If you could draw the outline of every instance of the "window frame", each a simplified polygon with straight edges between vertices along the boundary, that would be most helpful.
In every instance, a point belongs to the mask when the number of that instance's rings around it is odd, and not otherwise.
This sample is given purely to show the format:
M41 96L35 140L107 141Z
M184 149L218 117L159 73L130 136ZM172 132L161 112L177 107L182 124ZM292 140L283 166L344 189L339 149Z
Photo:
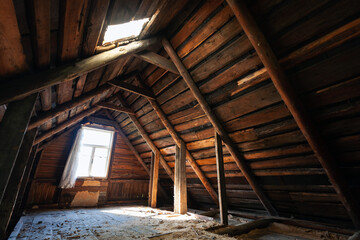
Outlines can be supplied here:
M89 176L77 176L76 180L80 179L84 180L89 179L99 179L103 180L104 179L108 179L109 169L112 157L113 150L114 146L114 142L116 141L115 136L115 131L112 129L102 128L95 126L82 126L82 127L85 131L86 129L99 131L104 132L110 132L111 134L110 140L109 147L101 146L103 145L89 144L82 144L82 146L92 147L92 149L89 167L88 172ZM103 148L108 149L108 156L106 164L106 172L105 176L90 176L91 170L93 165L94 157L95 152L96 148Z

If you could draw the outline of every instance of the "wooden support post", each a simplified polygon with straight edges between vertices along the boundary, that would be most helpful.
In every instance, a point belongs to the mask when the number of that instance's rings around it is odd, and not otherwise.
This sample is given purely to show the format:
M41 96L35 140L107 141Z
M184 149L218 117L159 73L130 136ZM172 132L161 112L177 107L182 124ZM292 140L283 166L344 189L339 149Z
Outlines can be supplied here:
M154 37L149 39L135 41L126 45L98 54L71 64L60 66L53 69L45 70L35 74L27 74L20 78L14 79L11 81L5 81L0 84L0 105L11 101L18 100L49 87L58 84L66 82L81 76L89 72L111 63L121 58L145 49L150 46L159 42L158 38Z
M212 110L209 105L206 101L200 90L177 54L167 39L164 37L162 42L165 49L174 63L178 70L180 74L183 78L187 84L189 88L214 127L221 137L237 165L252 188L267 211L272 215L278 215L276 210L271 203L263 190L257 182L254 175L249 167L246 162L244 158L240 153L236 145L232 141L219 120Z
M226 225L228 225L228 214L227 207L226 188L225 175L224 170L223 151L222 146L222 142L221 138L218 133L215 132L215 150L216 156L217 176L218 190L219 198L219 202L220 214L221 224Z
M300 129L314 152L319 160L340 199L356 227L360 229L360 208L344 178L343 174L340 173L337 161L334 157L336 155L331 152L324 139L321 135L316 125L305 108L292 85L291 84L268 42L247 8L246 3L242 0L227 0L227 1L256 51L259 57L263 63L267 71L282 99L291 113Z
M27 132L24 138L18 155L9 181L11 184L7 185L3 199L0 205L0 231L1 235L6 234L7 230L16 202L21 186L22 181L31 150L32 150L33 142L37 133L37 129L33 129L32 131Z
M180 214L185 214L187 211L187 190L186 169L186 149L185 144L182 140L180 147L176 146L175 163L175 170L174 191L174 212Z
M176 74L180 74L179 73L176 67L171 61L164 57L155 53L146 50L133 55L141 59L159 67Z
M23 140L24 135L27 129L29 122L34 106L38 94L34 94L22 100L13 102L9 104L4 117L0 124L0 191L0 203L1 203L7 186L20 148Z
M157 197L158 187L159 171L160 153L159 151L156 151L154 155L154 163L152 175L152 185L151 202L151 206L152 208L156 208L157 204Z
M149 182L149 189L148 202L148 206L151 207L152 195L152 191L153 179L154 163L154 154L152 151L151 155L150 172L149 177L150 175Z
M218 204L218 197L216 192L209 181L208 180L205 175L196 162L196 161L192 156L190 152L186 149L186 158L196 174L208 192L215 203ZM167 118L165 114L156 100L148 99L154 110L155 111L167 130L174 141L176 143L179 148L180 146L182 141L172 125ZM139 83L144 86L144 84L139 75L136 76L136 77Z

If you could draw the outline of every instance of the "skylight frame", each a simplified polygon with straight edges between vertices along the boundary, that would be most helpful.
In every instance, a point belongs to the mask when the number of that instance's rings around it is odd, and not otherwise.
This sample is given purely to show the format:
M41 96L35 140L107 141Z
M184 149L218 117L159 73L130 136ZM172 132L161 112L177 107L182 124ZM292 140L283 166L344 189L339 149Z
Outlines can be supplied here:
M121 42L129 41L131 40L135 40L139 37L147 23L149 22L150 18L142 18L144 19L133 20L125 23L112 25L108 25L104 35L104 37L102 45L105 46L116 43ZM130 31L130 36L122 33L126 31Z

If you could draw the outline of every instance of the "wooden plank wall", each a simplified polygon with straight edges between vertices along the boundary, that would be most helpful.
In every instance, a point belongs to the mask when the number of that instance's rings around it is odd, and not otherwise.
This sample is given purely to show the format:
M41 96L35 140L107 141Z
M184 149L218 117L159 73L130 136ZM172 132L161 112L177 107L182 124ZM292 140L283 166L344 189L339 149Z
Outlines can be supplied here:
M233 140L243 152L246 159L281 215L349 224L349 218L314 154L281 99L275 88L264 72L262 64L226 3L220 0L191 2L167 27L167 35L180 57ZM305 46L359 18L359 4L355 0L337 1L324 0L315 2L295 0L281 1L260 1L247 1L252 12L288 73L297 91L313 115L332 149L338 157L341 164L341 170L345 172L355 193L359 195L359 180L356 176L359 168L360 138L359 109L359 61L355 61L360 53L358 34L354 30L346 42L332 45L327 42L318 54L304 51L287 61L291 53ZM213 129L184 82L179 76L149 64L142 71L142 77L155 94L157 100L171 122L206 175L216 188L216 172ZM145 98L123 92L123 96L135 111L137 117L168 162L169 166L174 167L175 144ZM263 207L224 147L224 157L229 208L233 209L263 212ZM148 165L150 161L150 149L138 133L126 114L117 114L113 114ZM187 165L188 188L199 206L215 205L199 181L189 165ZM162 169L159 176L166 178L166 173ZM159 54L167 57L163 50L159 50ZM341 41L340 37L332 41Z
M61 206L66 206L67 202L71 202L72 198L79 192L83 191L94 192L100 192L99 200L98 204L104 204L108 201L146 200L148 192L148 183L149 179L148 175L120 136L117 134L114 153L111 160L111 165L109 171L110 175L108 179L97 181L93 181L93 184L85 183L83 179L78 179L74 188L61 190L57 188L63 172L69 152L73 143L76 131L63 135L55 140L44 149L41 155L34 179L33 178L28 200L28 206L46 204L56 204L60 203Z

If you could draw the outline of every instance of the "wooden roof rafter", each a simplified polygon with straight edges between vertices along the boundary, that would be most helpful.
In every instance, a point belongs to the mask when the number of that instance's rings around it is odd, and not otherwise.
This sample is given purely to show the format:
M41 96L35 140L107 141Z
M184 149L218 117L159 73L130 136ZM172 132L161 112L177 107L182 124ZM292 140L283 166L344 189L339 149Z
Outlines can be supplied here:
M341 201L348 213L355 227L360 228L360 209L343 175L339 172L339 168L336 160L330 150L304 106L290 82L271 47L267 41L264 34L258 26L243 0L227 0L240 24L259 56L279 94L291 113L300 129L319 160Z
M185 81L191 92L194 96L209 119L213 126L219 134L242 173L256 194L266 210L273 216L277 216L278 214L276 210L263 190L256 180L254 175L250 168L245 161L245 158L241 155L236 146L232 141L228 134L225 130L217 116L215 115L188 71L175 51L169 41L165 38L163 38L162 42L165 49L168 54L179 71L181 76Z

